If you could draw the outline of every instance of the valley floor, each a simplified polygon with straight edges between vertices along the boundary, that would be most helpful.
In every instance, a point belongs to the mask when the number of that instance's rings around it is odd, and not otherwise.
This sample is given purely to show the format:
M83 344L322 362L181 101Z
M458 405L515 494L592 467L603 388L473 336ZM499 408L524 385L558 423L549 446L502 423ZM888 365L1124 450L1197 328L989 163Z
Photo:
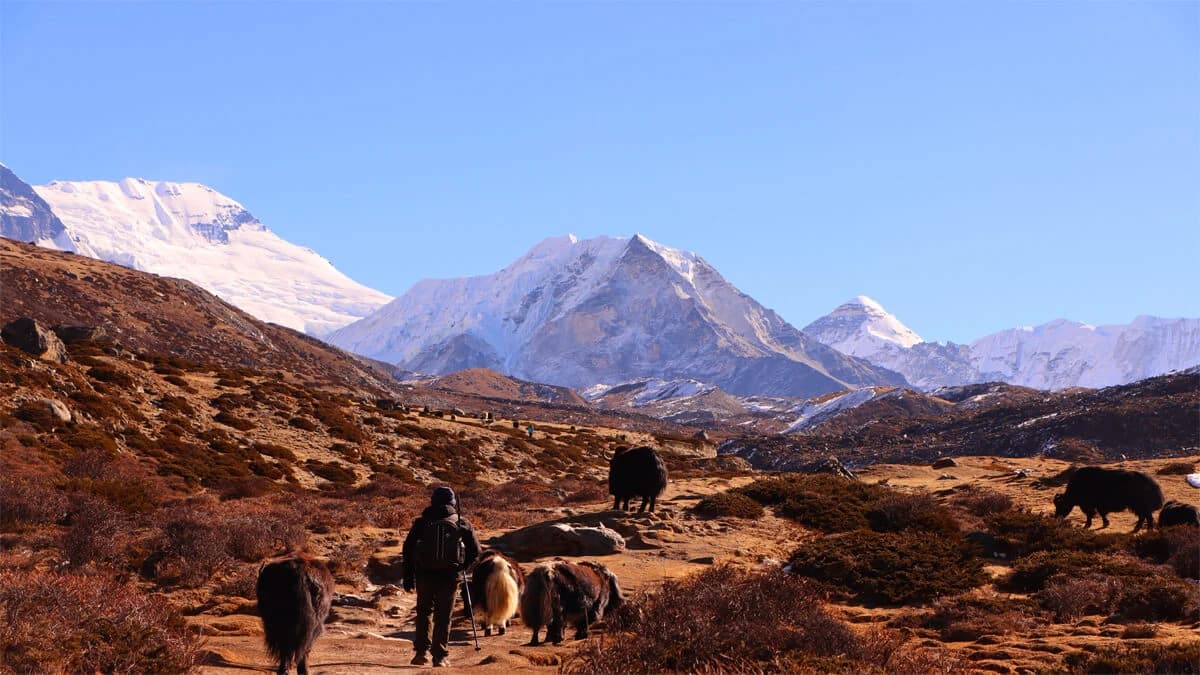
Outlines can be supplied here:
M701 497L749 482L749 478L698 478L673 481L658 514L641 516L606 513L607 503L586 504L573 513L580 522L595 522L597 518L621 518L640 532L625 553L599 559L617 574L627 594L654 587L663 581L683 576L716 562L748 567L780 565L801 540L821 535L770 514L754 521L729 518L701 521L687 509ZM1197 626L1160 624L1153 638L1127 639L1125 628L1096 615L1068 624L1047 623L1027 632L984 636L974 641L944 642L917 631L912 639L921 645L949 650L954 671L1031 672L1060 669L1063 655L1104 645L1195 639ZM313 672L330 674L371 673L416 668L410 665L414 596L366 584L356 588L340 585L337 591L369 599L371 607L335 607L336 616L317 643L310 662ZM966 484L989 488L1010 495L1018 505L1039 513L1049 513L1054 488L1038 488L1033 481L1057 474L1069 465L1058 460L962 457L956 466L943 469L905 465L880 465L864 468L859 477L869 483L884 481L892 487L921 489L936 493ZM452 630L451 659L454 670L517 671L552 671L570 657L579 643L569 638L560 646L526 647L530 634L516 619L505 636L480 637L481 651L474 652L469 621L458 616ZM217 674L271 670L261 644L261 630L251 602L238 606L220 606L192 618L207 634L203 672ZM831 605L834 614L861 628L885 623L913 608L871 608L854 605ZM1179 476L1157 476L1168 499L1195 501L1195 491ZM1111 515L1112 531L1129 532L1136 519L1129 513ZM1153 473L1169 460L1127 462L1128 467ZM987 568L994 578L1007 572L1006 560L996 560ZM399 554L398 545L377 551L377 557ZM340 538L375 535L379 532L339 533ZM1078 511L1070 517L1073 524L1083 525ZM500 532L481 531L482 542ZM997 594L989 587L977 591L983 594ZM319 553L321 540L309 541Z

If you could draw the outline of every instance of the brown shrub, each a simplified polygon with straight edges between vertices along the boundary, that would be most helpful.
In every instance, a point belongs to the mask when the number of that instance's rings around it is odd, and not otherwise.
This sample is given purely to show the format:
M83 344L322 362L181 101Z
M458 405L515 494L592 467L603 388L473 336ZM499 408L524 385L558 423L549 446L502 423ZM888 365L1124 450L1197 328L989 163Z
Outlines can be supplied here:
M125 514L101 498L89 495L77 495L72 498L68 521L69 525L62 536L61 549L71 567L78 567L94 562L119 562L124 546L128 541L132 525Z
M763 506L754 500L742 494L726 492L708 496L697 503L693 510L698 516L705 518L732 517L754 519L760 518L764 512Z
M352 485L357 479L356 473L351 469L336 462L322 462L311 458L304 463L304 467L317 476L335 484Z
M909 530L923 531L951 536L957 535L959 531L958 523L947 509L936 501L931 495L925 493L911 494L896 493L882 497L874 501L866 514L871 529L880 532L901 532Z
M897 605L923 603L945 596L954 595L984 583L986 576L973 548L961 537L916 532L882 533L861 530L833 536L821 537L805 543L792 554L788 565L792 572L829 584L865 603Z
M29 527L54 524L64 520L68 510L68 502L66 496L59 490L36 480L20 480L6 476L0 476L0 529L5 531L22 530Z
M254 600L256 597L256 586L259 569L257 565L240 564L223 576L213 587L214 592L221 595Z
M974 515L981 517L1012 510L1014 506L1014 502L1010 496L995 490L973 486L970 486L966 489L955 493L948 501L951 505L962 509Z
M1056 621L1063 622L1074 621L1085 615L1093 614L1108 615L1113 609L1115 580L1093 575L1081 578L1062 575L1056 575L1045 583L1043 589L1037 593L1036 598L1041 607L1052 613Z
M188 417L192 417L196 414L194 409L188 402L186 398L178 396L168 395L164 395L160 401L159 406L162 410Z
M1133 549L1136 554L1157 564L1166 564L1172 567L1177 575L1183 578L1200 579L1200 529L1186 526L1176 526L1145 531L1136 536L1133 541Z
M1159 629L1156 624L1146 623L1134 623L1126 626L1121 635L1122 639L1150 639L1157 636Z
M586 641L563 665L564 673L781 671L879 671L890 666L904 639L876 634L865 640L825 610L818 594L805 580L778 572L750 572L719 565L688 577L667 582L656 592L639 594L630 600L627 609L608 619L610 629L598 639Z
M288 425L305 431L313 432L318 430L317 424L313 421L304 417L293 417L288 420Z
M239 417L227 411L222 411L214 416L214 420L232 428L242 431L247 431L255 427L254 423Z
M181 507L166 513L159 527L160 533L154 555L159 559L157 578L164 583L175 583L187 587L197 587L208 581L216 571L228 562L229 532L212 512L194 507Z
M1063 659L1070 673L1109 674L1115 673L1162 674L1200 674L1200 640L1168 643L1157 642L1140 644L1103 646L1094 651L1080 651L1067 654Z
M128 375L108 365L100 365L89 368L87 375L94 380L114 385L123 388L132 388L134 384L134 380Z
M985 518L988 530L999 540L1003 541L1006 548L1019 556L1046 550L1069 550L1095 552L1120 550L1125 547L1130 538L1125 534L1103 533L1072 526L1064 521L1044 515L1017 510L1012 510L994 514Z
M1129 556L1102 556L1081 551L1061 550L1039 551L1015 562L1009 575L998 586L1009 592L1026 593L1040 591L1053 576L1064 575L1078 578L1092 572L1098 572L1111 577L1150 575L1159 573L1159 569Z
M143 592L133 584L122 584L109 577L95 574L53 573L30 570L0 570L0 615L6 618L0 622L0 668L13 672L188 672L196 665L201 641L176 609L163 599Z
M36 401L24 401L11 412L14 417L28 423L40 432L48 432L64 424L52 413L47 405Z
M1156 471L1156 475L1187 475L1195 472L1195 463L1186 461L1168 463Z
M271 509L239 507L227 510L220 523L227 534L227 552L238 561L257 562L277 553L298 548L304 544L306 534L303 528L301 515L293 509L278 507Z
M894 623L903 626L916 626L937 631L942 641L973 641L985 635L1002 635L1027 631L1046 622L1045 617L1036 604L1028 600L1005 598L995 596L977 597L958 596L939 600L930 612L919 615L907 615Z

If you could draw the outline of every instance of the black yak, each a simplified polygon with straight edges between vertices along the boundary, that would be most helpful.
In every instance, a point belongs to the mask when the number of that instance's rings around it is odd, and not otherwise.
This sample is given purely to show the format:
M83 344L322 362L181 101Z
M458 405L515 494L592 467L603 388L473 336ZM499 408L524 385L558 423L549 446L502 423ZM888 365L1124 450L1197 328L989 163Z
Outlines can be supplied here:
M643 499L637 512L643 513L647 508L653 513L657 498L665 489L668 482L668 471L662 460L653 448L646 446L640 446L631 449L623 447L617 449L610 461L609 474L609 491L614 497L613 509L628 510L632 497L639 496Z
M1144 524L1148 529L1154 526L1154 512L1163 506L1164 499L1160 486L1150 475L1141 472L1097 467L1082 467L1075 471L1069 478L1065 492L1057 494L1053 500L1058 518L1065 518L1077 505L1087 518L1085 528L1090 528L1094 516L1099 512L1105 529L1109 526L1108 514L1129 509L1139 517L1133 532L1137 532Z
M294 662L299 675L307 675L307 658L317 638L322 632L324 622L330 610L334 585L334 578L326 565L303 554L294 555L267 563L260 571L256 586L256 594L267 650L278 664L277 674L285 675Z
M616 576L603 565L592 562L571 563L564 561L554 561L537 565L527 578L526 585L521 597L521 621L533 631L530 645L539 645L538 633L543 626L547 628L545 641L557 644L562 641L565 621L574 622L576 639L587 638L590 624L603 618L605 613L620 607L624 600Z
M1165 527L1179 525L1187 525L1200 528L1200 510L1195 506L1173 500L1165 503L1159 515L1158 527Z
M505 634L508 620L517 614L521 591L525 584L525 575L519 564L514 560L495 550L484 551L472 568L470 579L470 595L475 613L481 617L485 635L490 636L493 625L497 626L500 636Z

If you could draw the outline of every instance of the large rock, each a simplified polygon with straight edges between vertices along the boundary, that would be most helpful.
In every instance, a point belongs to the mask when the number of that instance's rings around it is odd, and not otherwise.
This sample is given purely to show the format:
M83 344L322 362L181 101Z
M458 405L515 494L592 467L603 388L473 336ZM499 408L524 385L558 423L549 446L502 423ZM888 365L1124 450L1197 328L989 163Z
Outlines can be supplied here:
M52 416L62 423L70 423L73 417L71 412L67 406L58 400L48 399L42 399L41 403L46 407Z
M67 362L67 350L62 341L51 331L47 329L31 318L19 318L5 325L0 331L0 337L8 344L45 360L63 363Z
M615 554L624 551L626 547L625 539L618 533L602 524L595 526L583 526L564 523L541 523L510 532L493 539L492 544L520 560L527 561L549 556L598 556Z
M69 345L84 342L100 342L106 340L107 334L103 327L95 326L73 325L59 325L52 328L55 335L65 344Z

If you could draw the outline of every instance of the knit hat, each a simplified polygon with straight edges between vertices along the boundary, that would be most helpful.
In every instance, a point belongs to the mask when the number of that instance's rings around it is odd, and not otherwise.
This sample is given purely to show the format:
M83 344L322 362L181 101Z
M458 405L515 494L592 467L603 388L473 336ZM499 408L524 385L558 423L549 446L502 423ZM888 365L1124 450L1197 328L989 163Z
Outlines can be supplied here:
M450 505L452 506L456 504L456 499L455 494L450 487L440 486L433 490L431 500L431 504L435 506L444 505Z

